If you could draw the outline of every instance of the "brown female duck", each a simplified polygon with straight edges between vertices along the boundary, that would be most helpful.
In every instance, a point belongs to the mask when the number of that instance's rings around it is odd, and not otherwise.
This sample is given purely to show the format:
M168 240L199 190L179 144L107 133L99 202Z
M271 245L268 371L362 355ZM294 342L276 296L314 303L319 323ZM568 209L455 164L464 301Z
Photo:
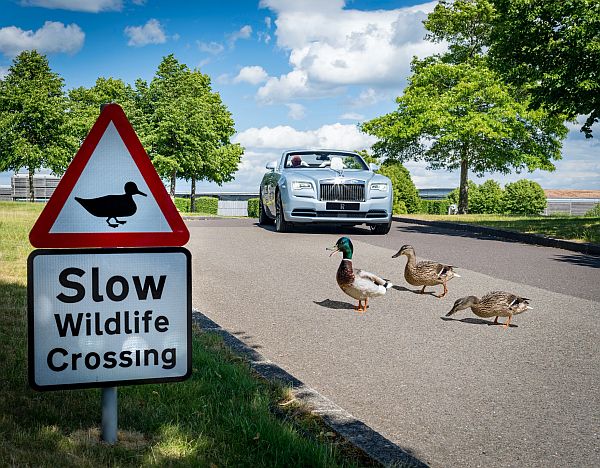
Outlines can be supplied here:
M408 260L404 272L404 277L409 284L415 286L422 286L421 294L424 294L426 286L443 285L443 294L436 296L440 298L445 296L448 291L446 283L454 277L461 277L453 271L453 266L430 261L424 261L416 262L416 255L413 247L409 245L405 245L391 258L396 258L402 255L407 256Z
M445 316L450 316L460 310L471 308L472 312L479 317L488 318L495 316L494 324L498 324L498 317L508 317L503 326L505 330L508 327L513 315L519 314L533 308L529 306L529 299L506 292L500 291L494 291L485 295L480 299L474 296L468 296L457 300L452 308Z

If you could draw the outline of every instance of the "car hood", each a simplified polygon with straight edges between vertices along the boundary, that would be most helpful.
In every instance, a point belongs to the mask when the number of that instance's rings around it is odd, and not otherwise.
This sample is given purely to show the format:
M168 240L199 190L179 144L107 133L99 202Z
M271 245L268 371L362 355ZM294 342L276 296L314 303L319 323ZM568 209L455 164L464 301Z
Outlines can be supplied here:
M367 184L372 180L387 180L387 178L379 174L369 171L344 171L340 174L334 170L326 168L322 169L295 169L283 171L287 180L309 180L317 183L324 180L331 180L332 182L336 179L343 183L344 180L352 180L361 181Z

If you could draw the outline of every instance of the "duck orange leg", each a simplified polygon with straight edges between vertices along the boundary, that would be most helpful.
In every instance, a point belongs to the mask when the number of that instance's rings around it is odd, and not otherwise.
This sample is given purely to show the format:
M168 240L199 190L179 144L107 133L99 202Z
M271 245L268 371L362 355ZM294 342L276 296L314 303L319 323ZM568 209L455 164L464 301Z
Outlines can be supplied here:
M437 296L438 298L442 298L446 295L448 291L447 286L445 281L443 284L444 291L443 289L443 293Z
M509 315L503 326L503 329L507 329L509 326L511 319L512 319L512 315Z

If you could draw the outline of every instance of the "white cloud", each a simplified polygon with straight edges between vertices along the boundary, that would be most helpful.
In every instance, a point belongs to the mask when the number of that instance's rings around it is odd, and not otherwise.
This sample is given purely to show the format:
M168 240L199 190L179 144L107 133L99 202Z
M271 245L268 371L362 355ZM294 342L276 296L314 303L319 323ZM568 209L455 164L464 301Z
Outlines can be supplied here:
M345 125L340 123L328 124L314 130L300 131L288 126L253 128L248 129L236 135L234 141L251 150L264 149L274 149L283 150L289 148L334 148L350 150L358 150L369 148L375 141L374 137L364 134L354 125Z
M158 44L165 43L167 39L162 26L158 20L154 19L150 19L142 26L127 26L124 31L125 35L129 37L128 46L141 47L150 44Z
M103 11L120 11L122 8L122 0L21 0L20 4L23 6L31 6L52 9L59 9L75 11L90 12L95 13ZM137 5L142 3L134 1Z
M265 84L257 92L256 96L259 101L266 104L272 104L278 102L285 102L297 98L310 98L329 97L343 92L343 88L339 87L335 88L310 81L307 73L303 70L295 70L280 77L269 77Z
M224 51L224 45L214 41L209 43L198 41L197 44L199 48L202 52L205 52L213 55L217 55Z
M230 34L228 37L228 43L230 47L233 47L238 40L242 39L246 39L250 38L252 31L252 27L249 25L244 25L240 30Z
M275 32L278 46L289 51L289 62L293 70L286 75L270 79L259 91L257 98L265 103L279 102L298 97L321 97L327 88L335 93L340 86L355 85L374 87L394 87L401 90L410 71L410 63L413 56L423 57L445 49L445 44L435 44L424 40L425 30L421 23L438 2L431 2L411 7L392 10L363 11L344 8L345 2L341 0L323 2L314 0L300 2L289 0L261 0L261 6L271 9L277 15ZM285 84L297 75L304 77L304 85L291 90L281 97L279 83Z
M39 52L44 54L49 53L66 53L73 54L79 51L83 45L85 37L84 33L79 26L75 24L65 25L59 22L46 21L42 27L35 32L30 30L25 31L15 26L9 26L0 29L0 52L9 57L14 57L24 50L30 50L35 49Z
M288 103L285 105L289 108L288 116L294 120L299 120L303 119L306 115L306 110L304 106L300 104L296 103Z
M238 74L234 79L234 83L246 82L255 85L265 82L267 80L268 76L267 72L260 66L247 66L242 68Z
M340 116L340 119L346 120L350 120L361 121L365 119L365 115L357 113L351 113L353 112L349 113L344 113L344 114Z

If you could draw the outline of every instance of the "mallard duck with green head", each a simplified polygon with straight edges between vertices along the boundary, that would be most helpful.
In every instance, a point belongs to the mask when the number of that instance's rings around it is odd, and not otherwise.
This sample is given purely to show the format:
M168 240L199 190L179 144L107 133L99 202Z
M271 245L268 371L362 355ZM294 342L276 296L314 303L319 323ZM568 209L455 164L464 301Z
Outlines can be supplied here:
M343 256L336 275L337 282L341 289L348 295L358 301L358 305L356 309L359 312L366 312L368 305L368 298L373 297L384 296L387 290L392 287L392 283L383 279L372 273L359 269L353 268L352 260L353 252L353 245L350 239L346 237L341 237L332 248L326 248L332 251L331 256L338 251L342 252Z
M424 294L426 286L443 285L443 293L436 296L440 298L444 297L448 293L447 282L455 277L461 277L453 271L453 266L430 261L421 261L417 263L414 248L410 245L405 245L391 258L396 258L402 255L407 256L408 260L404 270L404 276L407 282L413 286L422 286L420 293Z
M485 295L480 299L475 296L467 296L457 300L452 308L446 315L447 317L452 315L461 310L471 308L472 312L479 317L486 318L490 318L495 316L494 324L498 324L498 317L508 317L503 326L505 330L508 327L513 315L519 314L531 309L528 298L521 297L504 291L493 291Z

